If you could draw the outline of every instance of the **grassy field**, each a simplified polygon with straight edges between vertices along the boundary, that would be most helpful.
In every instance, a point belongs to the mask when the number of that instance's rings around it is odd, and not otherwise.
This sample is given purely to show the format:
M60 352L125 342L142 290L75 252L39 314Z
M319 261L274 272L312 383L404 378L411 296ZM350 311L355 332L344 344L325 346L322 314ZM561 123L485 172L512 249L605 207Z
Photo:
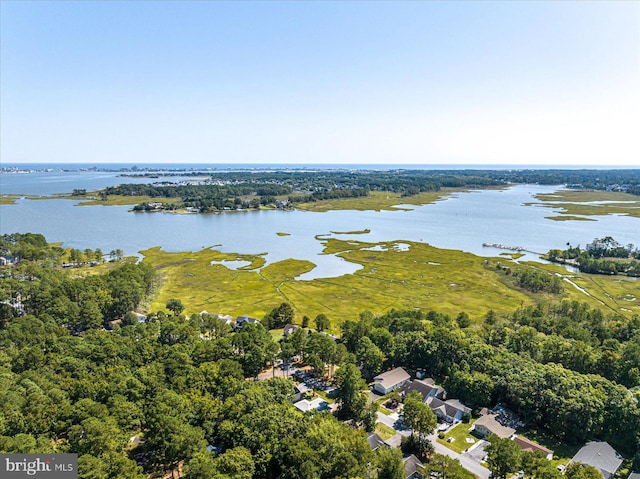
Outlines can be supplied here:
M456 452L461 453L480 440L478 438L470 433L471 428L475 420L473 420L466 424L461 422L447 431L445 434L444 439L437 438L436 441L442 444ZM454 439L450 442L447 440ZM474 442L468 442L467 440Z
M0 196L0 204L15 204L18 198L19 200L20 196L21 195L4 195Z
M108 195L104 200L99 198L96 191L85 195L74 196L69 194L65 194L48 196L26 196L31 200L41 200L62 199L73 200L77 201L79 206L94 206L98 205L109 206L121 206L134 205L147 202L152 202L168 204L172 204L182 201L178 198L154 198L147 196L136 196Z
M467 190L451 188L444 188L440 191L436 192L426 192L404 198L401 194L388 192L372 191L367 197L326 200L296 205L297 208L310 211L323 212L334 210L356 210L360 211L371 210L379 211L384 210L388 210L407 209L398 207L395 205L421 205L428 204L443 200L450 196L453 193Z
M81 196L77 197L69 197L69 199L73 199L80 200L79 206L93 206L97 205L114 206L134 205L149 202L168 204L174 204L182 201L178 198L154 198L147 196L132 196L112 195L108 195L105 200L102 200L98 197L85 197Z
M296 314L295 322L300 323L303 315L312 317L324 312L331 321L331 332L337 332L345 319L356 319L363 310L380 315L392 309L407 309L434 310L454 316L465 310L477 324L491 308L499 315L512 312L522 305L559 301L563 299L575 300L629 316L640 313L640 280L623 276L589 275L569 272L559 265L530 262L517 265L507 257L483 258L459 251L439 249L420 243L401 242L409 247L407 251L396 248L394 242L377 244L324 238L325 253L338 255L348 261L362 265L362 269L351 275L300 282L296 277L313 269L313 262L291 259L266 265L264 256L220 252L211 248L196 252L165 252L158 247L143 251L144 259L158 271L160 279L156 297L147 306L150 311L164 310L168 298L179 298L186 307L185 314L197 313L203 310L237 316L245 313L260 319L284 300L292 305ZM513 268L531 268L559 275L564 279L564 292L561 296L544 293L534 294L518 289L512 275L506 275L495 266L499 263ZM70 275L80 277L106 272L126 261L137 261L135 256L116 262L109 262L96 266L68 270ZM224 261L245 261L247 265L236 270L228 269Z
M550 194L540 194L535 197L546 207L560 209L558 216L550 216L549 219L558 220L589 220L588 216L598 216L612 214L621 214L640 218L640 197L625 193L594 190L563 190ZM603 204L594 202L608 202Z
M377 422L376 426L375 431L382 440L385 441L396 435L396 431L392 428L382 423Z
M453 316L464 310L478 321L491 308L499 314L514 311L522 302L533 303L532 298L503 284L498 273L485 267L485 259L463 252L438 249L422 243L410 243L409 251L397 251L392 243L382 243L382 250L371 251L372 243L326 239L324 253L336 253L348 261L361 264L364 268L354 274L334 278L299 281L294 278L312 269L314 265L308 261L290 259L262 267L265 259L260 255L228 254L209 249L198 252L169 253L157 248L144 251L145 259L161 274L162 282L159 295L151 305L152 310L163 309L168 298L180 298L186 307L186 314L205 310L235 315L248 314L261 318L274 307L286 300L292 305L300 322L302 314L311 317L324 312L332 322L332 330L337 331L342 320L357 318L361 311L383 313L393 308L419 308L426 311L433 309ZM211 261L243 260L252 263L241 270L232 270Z
M340 323L347 319L355 319L363 310L381 314L393 309L417 308L426 311L431 309L454 316L465 310L477 323L491 308L498 314L510 313L523 304L534 304L538 301L558 301L565 298L578 300L627 315L640 313L640 281L621 276L588 275L568 272L560 266L531 263L515 267L531 267L559 274L571 282L566 282L564 295L534 294L516 289L510 278L492 268L496 262L511 263L507 258L486 259L458 251L438 249L426 244L402 242L411 246L407 252L394 249L394 243L375 244L366 242L325 239L325 253L338 255L348 261L363 265L362 269L351 275L303 281L294 278L314 268L313 262L291 259L264 266L264 256L222 253L212 249L197 252L169 253L157 248L144 251L145 259L161 274L162 282L158 296L151 305L152 310L163 310L168 298L180 298L186 307L186 313L195 313L204 310L234 315L248 314L260 318L285 300L293 306L298 323L304 314L312 318L321 313L326 314L332 322L332 331L338 331ZM220 264L211 264L226 260L244 260L251 264L238 270L232 270ZM383 246L372 252L372 246Z
M591 306L608 309L609 311L629 316L640 313L640 279L619 275L600 275L568 272L562 265L552 264L546 264L534 262L526 262L526 266L543 271L551 272L560 276L563 280L564 292L562 299L576 300L587 303ZM546 299L551 300L558 297L555 295L548 295Z

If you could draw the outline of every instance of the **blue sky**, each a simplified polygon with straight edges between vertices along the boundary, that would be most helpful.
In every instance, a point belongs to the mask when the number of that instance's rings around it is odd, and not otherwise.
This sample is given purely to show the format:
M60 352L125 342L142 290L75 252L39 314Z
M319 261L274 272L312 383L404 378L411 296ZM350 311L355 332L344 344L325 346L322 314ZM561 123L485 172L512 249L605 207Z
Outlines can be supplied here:
M523 2L394 2L372 1L337 2L79 1L4 1L0 2L1 158L3 162L335 163L619 165L640 166L640 2Z

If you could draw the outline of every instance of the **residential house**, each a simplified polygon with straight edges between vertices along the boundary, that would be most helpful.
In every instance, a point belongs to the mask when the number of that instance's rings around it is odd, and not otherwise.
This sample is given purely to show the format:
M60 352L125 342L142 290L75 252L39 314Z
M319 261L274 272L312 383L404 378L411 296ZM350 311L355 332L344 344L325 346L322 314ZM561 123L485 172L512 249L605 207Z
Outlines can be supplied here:
M236 318L236 326L235 326L237 331L240 331L244 325L244 324L253 323L257 323L261 322L258 319L251 317L247 315L243 315Z
M628 477L627 479L640 479L640 472L632 472Z
M299 326L294 325L290 324L288 324L284 326L283 331L283 335L284 337L288 337L290 335L298 329L300 329Z
M11 265L11 261L7 258L3 256L0 256L0 266L2 266Z
M399 392L403 397L416 390L422 397L425 403L429 397L434 397L442 399L445 391L442 387L436 386L434 381L431 377L423 380L418 380L408 381L399 388Z
M438 418L449 423L456 423L460 421L466 413L471 413L471 409L460 402L459 400L451 399L444 401L435 397L429 397L426 402Z
M296 384L294 387L294 401L292 402L296 402L302 400L304 396L310 389L304 384L300 383L301 384Z
M410 380L410 376L402 367L398 367L374 377L374 383L373 390L383 395L398 389Z
M524 452L529 452L533 453L540 452L550 461L553 457L553 451L542 446L522 436L515 436L513 440L520 448Z
M232 316L227 314L211 313L205 310L204 310L199 313L200 316L208 316L214 318L219 319L230 325L234 323Z
M298 409L303 412L308 412L316 410L321 411L328 409L328 403L321 398L316 398L310 401L306 399L303 399L293 404Z
M488 414L479 418L473 425L473 430L479 435L485 437L494 434L501 438L509 438L515 433L515 429L504 425L498 422L496 414Z
M595 441L590 441L585 444L576 454L571 460L569 464L576 462L593 466L600 471L604 479L612 479L618 469L622 463L623 459L607 442Z
M370 434L367 438L370 447L373 451L377 450L380 446L388 446L380 437L376 432Z
M131 311L131 314L136 318L138 322L144 322L147 320L147 316L144 314L133 311Z
M405 474L405 479L421 479L424 477L421 471L421 469L424 465L415 455L411 455L403 459L404 468Z

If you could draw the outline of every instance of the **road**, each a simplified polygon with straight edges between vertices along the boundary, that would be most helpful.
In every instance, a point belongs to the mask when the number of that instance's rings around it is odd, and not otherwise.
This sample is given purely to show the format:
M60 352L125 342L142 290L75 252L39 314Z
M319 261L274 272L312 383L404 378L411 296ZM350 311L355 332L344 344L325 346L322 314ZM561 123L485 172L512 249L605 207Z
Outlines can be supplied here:
M465 454L460 454L450 449L436 441L436 436L435 434L429 437L429 438L434 446L435 451L440 454L446 455L454 459L458 459L463 467L481 479L488 479L490 475L490 471L486 468L475 461Z
M451 458L458 459L463 467L475 475L480 479L489 479L490 471L468 456L464 454L460 454L450 449L436 441L436 434L432 434L429 438L434 446L435 452L451 457ZM409 436L412 431L403 425L397 414L388 415L378 412L377 417L379 422L393 428L397 432L395 436L386 441L391 447L399 447L402 436Z

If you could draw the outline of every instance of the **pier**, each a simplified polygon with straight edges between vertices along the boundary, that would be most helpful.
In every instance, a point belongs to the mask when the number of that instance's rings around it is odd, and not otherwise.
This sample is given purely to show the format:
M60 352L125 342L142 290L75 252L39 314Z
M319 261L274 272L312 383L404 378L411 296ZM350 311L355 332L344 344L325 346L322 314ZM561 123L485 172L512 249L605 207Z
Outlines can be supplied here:
M489 247L506 250L526 253L530 253L538 255L542 255L546 253L542 253L530 250L523 246L518 246L506 245L499 243L483 243L482 246L485 247Z

